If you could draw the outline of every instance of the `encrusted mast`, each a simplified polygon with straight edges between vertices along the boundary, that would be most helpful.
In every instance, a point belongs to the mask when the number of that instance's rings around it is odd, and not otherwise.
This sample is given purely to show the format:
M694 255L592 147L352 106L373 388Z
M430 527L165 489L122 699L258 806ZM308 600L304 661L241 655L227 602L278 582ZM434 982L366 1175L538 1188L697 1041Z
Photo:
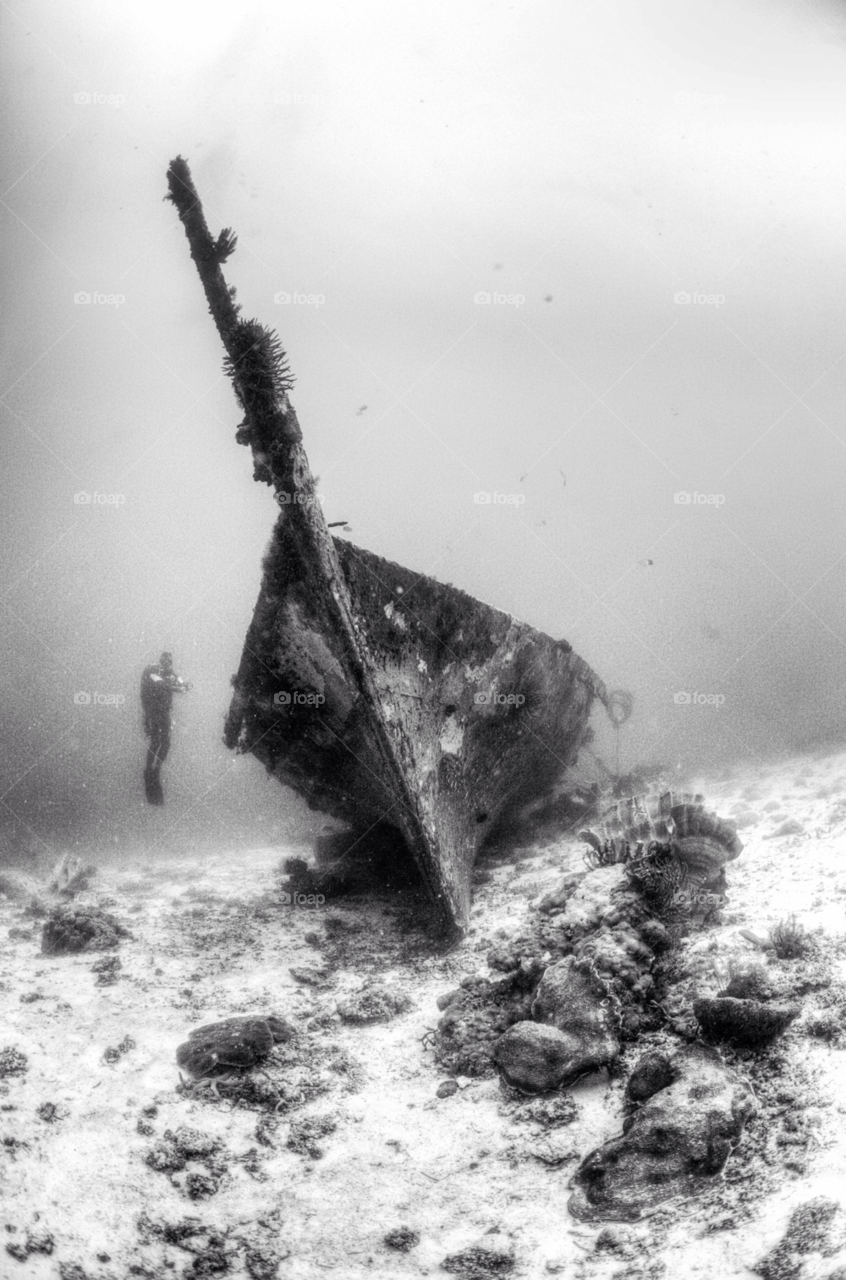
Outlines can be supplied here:
M210 234L187 163L181 156L171 162L168 172L169 199L176 207L188 238L191 255L199 274L211 312L226 351L225 370L231 379L245 418L237 433L237 440L252 447L257 479L273 484L288 479L286 443L302 440L300 428L287 394L293 383L283 348L276 334L255 320L240 319L241 306L235 302L236 289L226 285L221 266L234 252L238 240L230 228L224 228L215 241Z

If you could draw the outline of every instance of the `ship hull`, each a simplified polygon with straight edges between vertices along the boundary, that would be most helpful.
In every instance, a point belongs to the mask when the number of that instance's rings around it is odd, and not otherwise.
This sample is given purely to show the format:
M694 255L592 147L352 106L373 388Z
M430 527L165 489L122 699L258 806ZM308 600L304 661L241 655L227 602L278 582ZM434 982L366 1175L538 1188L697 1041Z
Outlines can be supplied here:
M298 792L310 806L347 824L355 839L386 825L396 829L413 855L446 930L464 930L469 919L472 869L480 848L502 818L553 788L575 761L584 742L593 701L605 693L600 681L570 647L453 587L406 569L338 538L331 541L329 577L302 553L295 512L284 512L266 557L262 587L244 648L226 728L228 746L253 753L280 782ZM352 625L342 628L334 622L340 606Z

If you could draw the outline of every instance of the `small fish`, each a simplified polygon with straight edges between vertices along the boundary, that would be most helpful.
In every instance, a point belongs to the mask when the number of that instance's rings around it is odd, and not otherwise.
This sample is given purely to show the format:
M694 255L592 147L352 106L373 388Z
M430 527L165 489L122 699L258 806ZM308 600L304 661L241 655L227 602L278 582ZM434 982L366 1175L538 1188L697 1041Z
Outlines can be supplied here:
M356 416L360 416L367 410L368 406L362 404L356 412Z
M552 301L553 301L553 295L547 295L544 297L544 301L548 303Z
M654 560L650 558L645 558L638 561L638 564L645 567L650 567L654 566Z

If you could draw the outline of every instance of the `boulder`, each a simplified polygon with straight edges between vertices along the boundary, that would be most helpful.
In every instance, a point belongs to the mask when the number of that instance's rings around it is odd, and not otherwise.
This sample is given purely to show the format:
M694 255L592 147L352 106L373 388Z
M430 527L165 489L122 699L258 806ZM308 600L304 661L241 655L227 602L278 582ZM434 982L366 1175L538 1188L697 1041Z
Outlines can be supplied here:
M653 1051L647 1053L640 1058L629 1079L626 1089L626 1100L629 1107L637 1106L646 1101L656 1093L672 1084L676 1074L673 1066L672 1055L662 1051Z
M748 1084L726 1066L717 1050L704 1045L691 1045L671 1055L651 1053L637 1065L627 1088L627 1101L631 1111L623 1127L623 1133L590 1153L580 1164L571 1182L572 1192L568 1206L573 1216L585 1220L635 1220L648 1210L678 1195L691 1195L710 1183L722 1170L757 1102Z
M583 1037L559 1030L554 1026L524 1020L513 1025L499 1038L494 1047L494 1058L508 1084L525 1092L536 1093L545 1092L575 1083L577 1079L602 1065L586 1048Z
M294 1035L293 1028L284 1020L271 1015L266 1017L238 1016L197 1028L190 1033L187 1041L178 1046L176 1056L178 1067L196 1077L204 1077L236 1070L247 1070L260 1064L267 1058L274 1044L286 1041Z
M538 986L532 1008L532 1016L535 1021L553 1026L580 1044L579 1057L584 1065L578 1074L610 1064L619 1054L620 1003L608 983L598 972L591 959L569 956L547 967Z

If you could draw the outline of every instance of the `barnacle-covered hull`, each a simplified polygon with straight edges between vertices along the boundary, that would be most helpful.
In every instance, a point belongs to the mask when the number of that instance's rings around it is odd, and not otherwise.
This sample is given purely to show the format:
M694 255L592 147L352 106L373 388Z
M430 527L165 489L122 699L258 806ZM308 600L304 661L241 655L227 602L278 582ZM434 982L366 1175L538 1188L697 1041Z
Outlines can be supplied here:
M265 563L264 581L243 652L226 729L226 743L257 756L280 782L294 788L312 807L344 821L365 841L367 833L386 824L397 829L415 858L446 925L464 927L469 913L471 872L478 850L503 814L548 790L577 758L594 698L605 694L602 685L571 648L452 587L436 582L337 538L331 542L338 569L331 591L299 548L296 511L282 515ZM333 616L338 595L347 598L353 634L339 628Z
M541 796L572 765L585 738L593 699L610 704L605 687L565 641L557 641L452 587L439 583L331 536L321 510L296 415L287 395L291 380L278 338L255 320L243 321L219 266L235 249L235 238L228 229L211 238L186 162L178 157L168 171L169 196L179 213L227 357L225 366L245 415L235 437L252 450L255 478L273 486L280 510L253 619L247 635L224 735L229 746L257 755L280 782L294 788L311 806L346 822L356 838L387 825L402 834L448 930L463 927L468 919L472 865L480 846L509 807Z

